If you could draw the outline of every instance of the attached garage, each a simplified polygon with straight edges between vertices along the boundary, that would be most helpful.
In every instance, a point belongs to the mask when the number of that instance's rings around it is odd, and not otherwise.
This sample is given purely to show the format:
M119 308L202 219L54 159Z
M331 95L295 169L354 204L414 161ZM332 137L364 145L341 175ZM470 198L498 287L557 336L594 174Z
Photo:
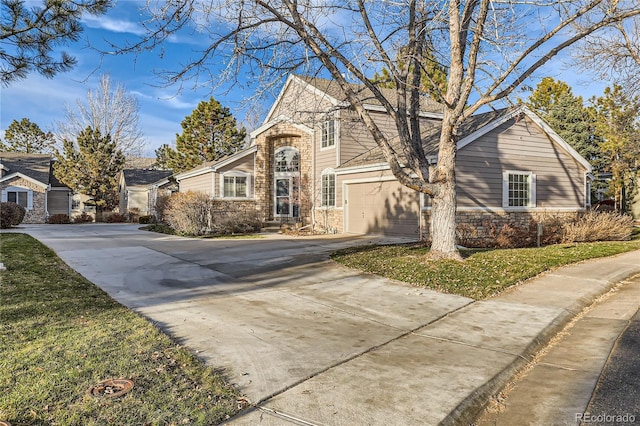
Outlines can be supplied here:
M360 234L377 234L393 236L403 236L419 238L419 225L420 203L419 193L408 188L393 180L384 181L349 183L345 184L346 211L345 209L346 232Z

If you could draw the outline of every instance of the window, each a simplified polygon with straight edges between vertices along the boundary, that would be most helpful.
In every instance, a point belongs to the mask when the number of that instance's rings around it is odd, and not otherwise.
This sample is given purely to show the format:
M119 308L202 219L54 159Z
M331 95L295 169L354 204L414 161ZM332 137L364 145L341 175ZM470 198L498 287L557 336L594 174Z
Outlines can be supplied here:
M335 207L336 203L336 182L335 175L332 171L330 172L323 172L322 176L321 193L321 205L324 207Z
M223 197L228 198L244 198L248 197L248 187L247 183L248 179L247 176L241 176L234 175L230 176L224 176L223 183Z
M27 210L33 210L33 191L26 188L19 187L15 186L11 186L2 191L1 202L13 202L22 206Z
M297 149L288 147L277 150L275 154L275 172L299 172L299 154Z
M333 120L329 120L322 123L321 128L322 133L322 137L321 148L327 148L335 146L335 123Z
M12 202L13 202L20 205L26 209L28 204L27 201L28 197L28 193L25 191L26 192L18 191L8 191L7 194L7 201Z
M535 175L531 172L522 172L506 171L503 176L503 207L535 207L536 203L536 182Z

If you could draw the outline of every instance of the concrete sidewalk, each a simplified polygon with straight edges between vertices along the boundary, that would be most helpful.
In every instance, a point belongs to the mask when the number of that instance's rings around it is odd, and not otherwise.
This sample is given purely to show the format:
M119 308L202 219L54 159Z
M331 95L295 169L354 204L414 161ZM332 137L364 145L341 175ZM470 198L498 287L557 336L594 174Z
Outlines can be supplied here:
M408 425L450 424L463 425L471 423L487 403L532 357L541 348L579 312L620 281L640 272L640 251L564 267L538 277L490 300L475 302L453 311L438 320L316 375L279 394L258 403L256 407L228 422L234 425L276 425L291 424L314 425Z
M234 425L417 425L470 423L488 401L528 360L578 312L623 279L640 272L640 251L565 267L543 275L489 300L476 302L468 298L439 293L347 269L327 260L329 252L343 247L374 242L367 239L339 236L304 238L269 237L262 240L195 240L140 231L129 225L30 226L23 229L53 249L68 264L120 302L151 320L227 377L246 397L251 407L228 422Z

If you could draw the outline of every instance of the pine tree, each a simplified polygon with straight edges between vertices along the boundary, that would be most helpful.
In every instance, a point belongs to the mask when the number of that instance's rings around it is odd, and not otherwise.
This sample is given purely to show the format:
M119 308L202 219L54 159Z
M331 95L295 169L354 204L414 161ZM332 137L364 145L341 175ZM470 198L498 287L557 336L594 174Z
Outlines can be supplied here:
M613 84L613 87L607 87L603 96L591 99L594 106L593 113L596 123L596 132L601 139L599 147L605 159L606 170L612 174L610 194L616 201L617 206L620 211L626 212L630 206L630 202L638 188L637 187L639 173L638 164L640 157L640 96L629 97L621 86Z
M3 0L0 6L0 41L2 45L0 49L0 84L7 86L12 82L26 78L29 72L35 71L48 78L72 68L77 60L65 52L60 52L60 58L53 57L61 45L78 40L83 29L80 20L84 14L103 15L112 4L110 0L42 1L42 6L34 6L32 2L26 2L22 0Z
M175 150L165 144L156 153L160 152L160 161L165 161L169 169L179 172L191 169L205 162L217 160L226 155L232 154L243 146L247 134L244 128L238 129L234 118L228 108L223 106L212 97L207 101L202 101L192 113L183 120L181 124L183 131L181 135L176 135L176 146Z
M590 162L595 169L599 170L602 157L599 147L599 140L595 133L595 121L593 115L585 105L582 97L573 95L571 87L563 81L557 81L550 77L545 77L536 87L527 100L527 105L549 124L554 131L569 144L582 156Z
M69 140L64 140L62 153L56 151L57 160L54 164L54 174L58 180L69 187L74 191L92 197L89 204L96 206L96 220L100 220L103 209L113 209L118 203L118 182L116 176L123 168L125 161L124 155L116 146L109 135L102 136L99 130L88 127L78 137L76 143Z
M423 68L420 91L424 93L428 93L436 102L442 102L442 94L446 92L447 78L447 69L436 61L435 56L431 50L427 50L424 55ZM377 71L371 81L380 87L389 88L395 88L394 80L387 68L383 68L379 74ZM401 49L397 59L398 67L402 68L405 61L400 57L404 49Z
M4 151L28 153L50 153L53 149L55 141L53 134L50 132L43 132L38 125L32 122L27 118L23 118L19 121L13 120L5 132L4 142L0 142L0 151Z

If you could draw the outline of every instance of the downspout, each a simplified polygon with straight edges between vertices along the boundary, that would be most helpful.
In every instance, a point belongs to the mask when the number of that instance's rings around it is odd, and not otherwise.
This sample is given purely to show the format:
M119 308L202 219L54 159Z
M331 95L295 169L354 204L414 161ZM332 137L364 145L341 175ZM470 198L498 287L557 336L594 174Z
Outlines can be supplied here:
M316 221L315 203L316 199L316 160L315 162L316 154L316 132L315 127L312 132L311 138L312 146L312 177L311 181L312 187L310 204L311 210L311 221L312 229L315 229Z
M48 206L48 195L51 190L51 184L48 184L45 191L44 195L45 213L45 223L49 217Z

